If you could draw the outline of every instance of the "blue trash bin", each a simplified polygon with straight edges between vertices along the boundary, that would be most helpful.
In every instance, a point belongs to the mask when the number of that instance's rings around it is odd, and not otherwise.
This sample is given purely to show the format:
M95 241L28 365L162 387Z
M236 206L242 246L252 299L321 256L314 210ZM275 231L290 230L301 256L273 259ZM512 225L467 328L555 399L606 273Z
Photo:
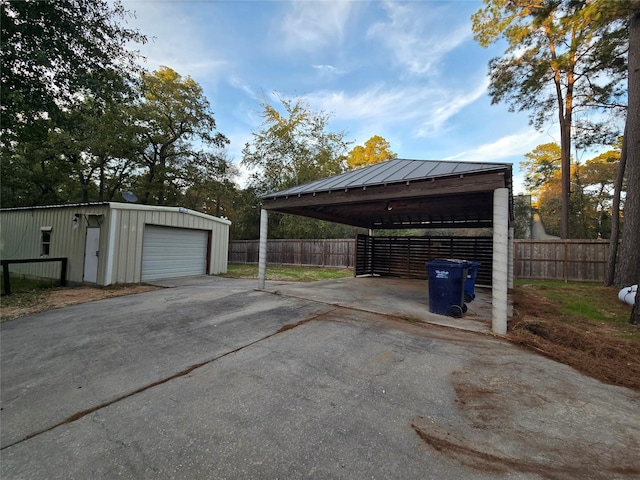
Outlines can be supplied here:
M472 261L469 264L467 275L464 287L464 300L467 304L475 299L475 295L474 290L479 265L480 267L480 262L476 262Z
M466 306L464 303L464 287L467 276L469 262L464 260L452 259L436 259L427 263L429 290L429 306L430 312L442 315L448 315L457 318L461 317L466 310Z

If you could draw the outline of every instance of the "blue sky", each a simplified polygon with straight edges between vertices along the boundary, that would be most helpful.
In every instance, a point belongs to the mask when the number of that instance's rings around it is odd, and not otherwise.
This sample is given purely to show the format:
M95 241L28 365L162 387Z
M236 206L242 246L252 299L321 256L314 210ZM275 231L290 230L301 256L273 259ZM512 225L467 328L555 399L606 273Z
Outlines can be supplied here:
M161 65L169 66L185 77L189 75L202 86L215 114L218 130L230 138L229 155L239 165L242 158L241 149L261 125L259 101L264 96L275 103L274 91L288 98L303 97L315 111L322 110L331 114L330 130L345 131L349 140L361 145L373 135L380 135L390 142L392 150L401 158L418 159L507 162L514 164L514 193L522 192L519 161L539 144L558 140L557 125L550 123L543 133L529 126L527 113L510 113L507 105L492 105L488 93L488 60L503 53L503 45L483 49L472 38L470 16L482 6L481 2L468 0L394 2L370 1L281 1L123 0L125 7L137 15L127 23L153 39L139 50L147 58L144 67L153 71ZM243 184L244 173L237 181Z

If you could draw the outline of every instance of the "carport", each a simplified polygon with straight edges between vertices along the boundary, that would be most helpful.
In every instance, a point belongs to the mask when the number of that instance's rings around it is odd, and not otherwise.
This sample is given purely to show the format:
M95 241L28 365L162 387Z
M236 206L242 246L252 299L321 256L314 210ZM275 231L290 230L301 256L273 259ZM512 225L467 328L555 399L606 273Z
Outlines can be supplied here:
M369 238L375 238L375 230L457 228L470 228L489 227L493 232L491 253L492 329L496 334L505 334L507 322L507 289L512 286L512 229L513 201L511 184L512 164L394 159L388 161L263 196L261 215L259 269L259 287L264 290L266 275L266 256L268 212L272 211L324 220L369 229Z

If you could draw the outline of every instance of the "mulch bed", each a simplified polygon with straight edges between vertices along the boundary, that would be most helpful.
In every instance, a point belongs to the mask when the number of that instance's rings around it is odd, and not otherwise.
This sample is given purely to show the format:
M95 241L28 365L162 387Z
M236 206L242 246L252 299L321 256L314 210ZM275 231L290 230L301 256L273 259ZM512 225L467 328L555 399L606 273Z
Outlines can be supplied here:
M594 378L607 383L640 390L640 342L617 337L611 326L579 321L558 314L557 307L543 297L516 287L514 291L514 316L509 328L508 337L511 342L542 354L550 358L570 366Z

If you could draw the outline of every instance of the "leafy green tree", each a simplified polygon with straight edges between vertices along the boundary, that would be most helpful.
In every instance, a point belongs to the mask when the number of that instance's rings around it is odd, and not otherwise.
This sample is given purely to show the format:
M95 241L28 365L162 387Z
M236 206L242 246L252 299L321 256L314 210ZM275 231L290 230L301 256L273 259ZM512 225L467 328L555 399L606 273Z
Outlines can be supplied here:
M329 116L323 112L313 112L303 100L279 98L279 108L269 103L266 99L261 103L263 123L259 131L253 133L253 140L244 146L242 164L255 170L250 184L261 194L288 188L343 172L345 168L345 156L348 143L343 132L332 132L328 130Z
M549 143L538 145L533 151L525 154L526 160L521 162L520 165L525 171L524 184L528 192L533 193L538 189L552 180L561 167L561 147L556 143Z
M596 238L598 234L608 237L610 230L611 195L617 162L619 158L619 151L611 150L585 162L585 164L572 163L571 172L571 193L569 207L569 235L574 238ZM520 163L525 169L525 184L527 191L536 198L540 214L549 233L557 236L560 232L560 214L562 207L560 167L561 148L557 143L548 143L537 146L532 152L525 154L527 160Z
M217 164L205 171L201 171L198 166L191 165L186 167L187 176L193 182L187 189L182 204L186 207L204 213L220 217L231 219L236 216L234 200L238 193L238 188L233 180L238 174L238 170L228 158L226 152L220 152L212 158Z
M260 217L261 203L257 193L254 187L250 186L242 190L237 190L233 198L233 215L228 217L232 222L230 229L230 235L232 240L250 240L259 238Z
M128 120L127 105L109 101L103 106L90 96L59 116L56 128L50 127L48 141L51 147L57 154L60 161L65 163L69 176L64 186L66 201L80 202L113 200L119 190L123 188L133 175L136 167L135 159L139 148L136 139L136 127Z
M144 43L147 38L137 31L122 26L119 22L127 19L130 15L118 0L58 0L52 1L30 0L6 1L0 3L1 18L0 53L1 70L0 111L2 122L3 143L20 136L22 129L44 117L55 121L60 114L89 94L98 99L107 99L123 89L138 70L136 62L138 55L127 47L133 42Z
M531 202L531 195L518 195L514 197L514 238L521 239L530 239L532 230L532 216L533 212Z
M365 142L364 146L358 145L351 150L347 157L347 164L349 169L354 169L382 162L390 159L397 158L397 154L391 151L389 142L380 136L376 135Z
M3 207L11 207L41 205L61 203L67 201L63 186L68 180L70 174L69 167L59 156L49 141L50 127L51 122L47 119L37 119L26 126L21 130L21 140L2 145L2 154L0 158L0 164L2 175L2 187L0 191Z
M183 78L171 68L163 67L154 72L142 74L141 101L131 111L135 123L139 130L139 136L141 163L144 173L135 186L141 200L146 204L154 204L163 205L177 201L185 190L195 182L200 174L205 176L220 167L220 156L205 149L221 149L230 142L224 135L216 131L216 124L208 101L204 95L201 86L190 77Z
M571 171L570 156L573 130L583 126L582 142L607 141L613 132L606 129L607 122L597 124L576 122L575 116L582 111L587 119L588 113L595 109L622 107L621 100L625 92L622 82L626 76L625 51L627 45L625 24L610 5L616 2L576 0L568 1L544 0L484 0L485 6L472 16L474 38L483 46L488 46L502 39L508 43L504 56L490 60L490 94L494 103L508 102L513 110L530 110L532 123L539 129L555 113L560 128L562 206L560 228L561 238L568 238Z

